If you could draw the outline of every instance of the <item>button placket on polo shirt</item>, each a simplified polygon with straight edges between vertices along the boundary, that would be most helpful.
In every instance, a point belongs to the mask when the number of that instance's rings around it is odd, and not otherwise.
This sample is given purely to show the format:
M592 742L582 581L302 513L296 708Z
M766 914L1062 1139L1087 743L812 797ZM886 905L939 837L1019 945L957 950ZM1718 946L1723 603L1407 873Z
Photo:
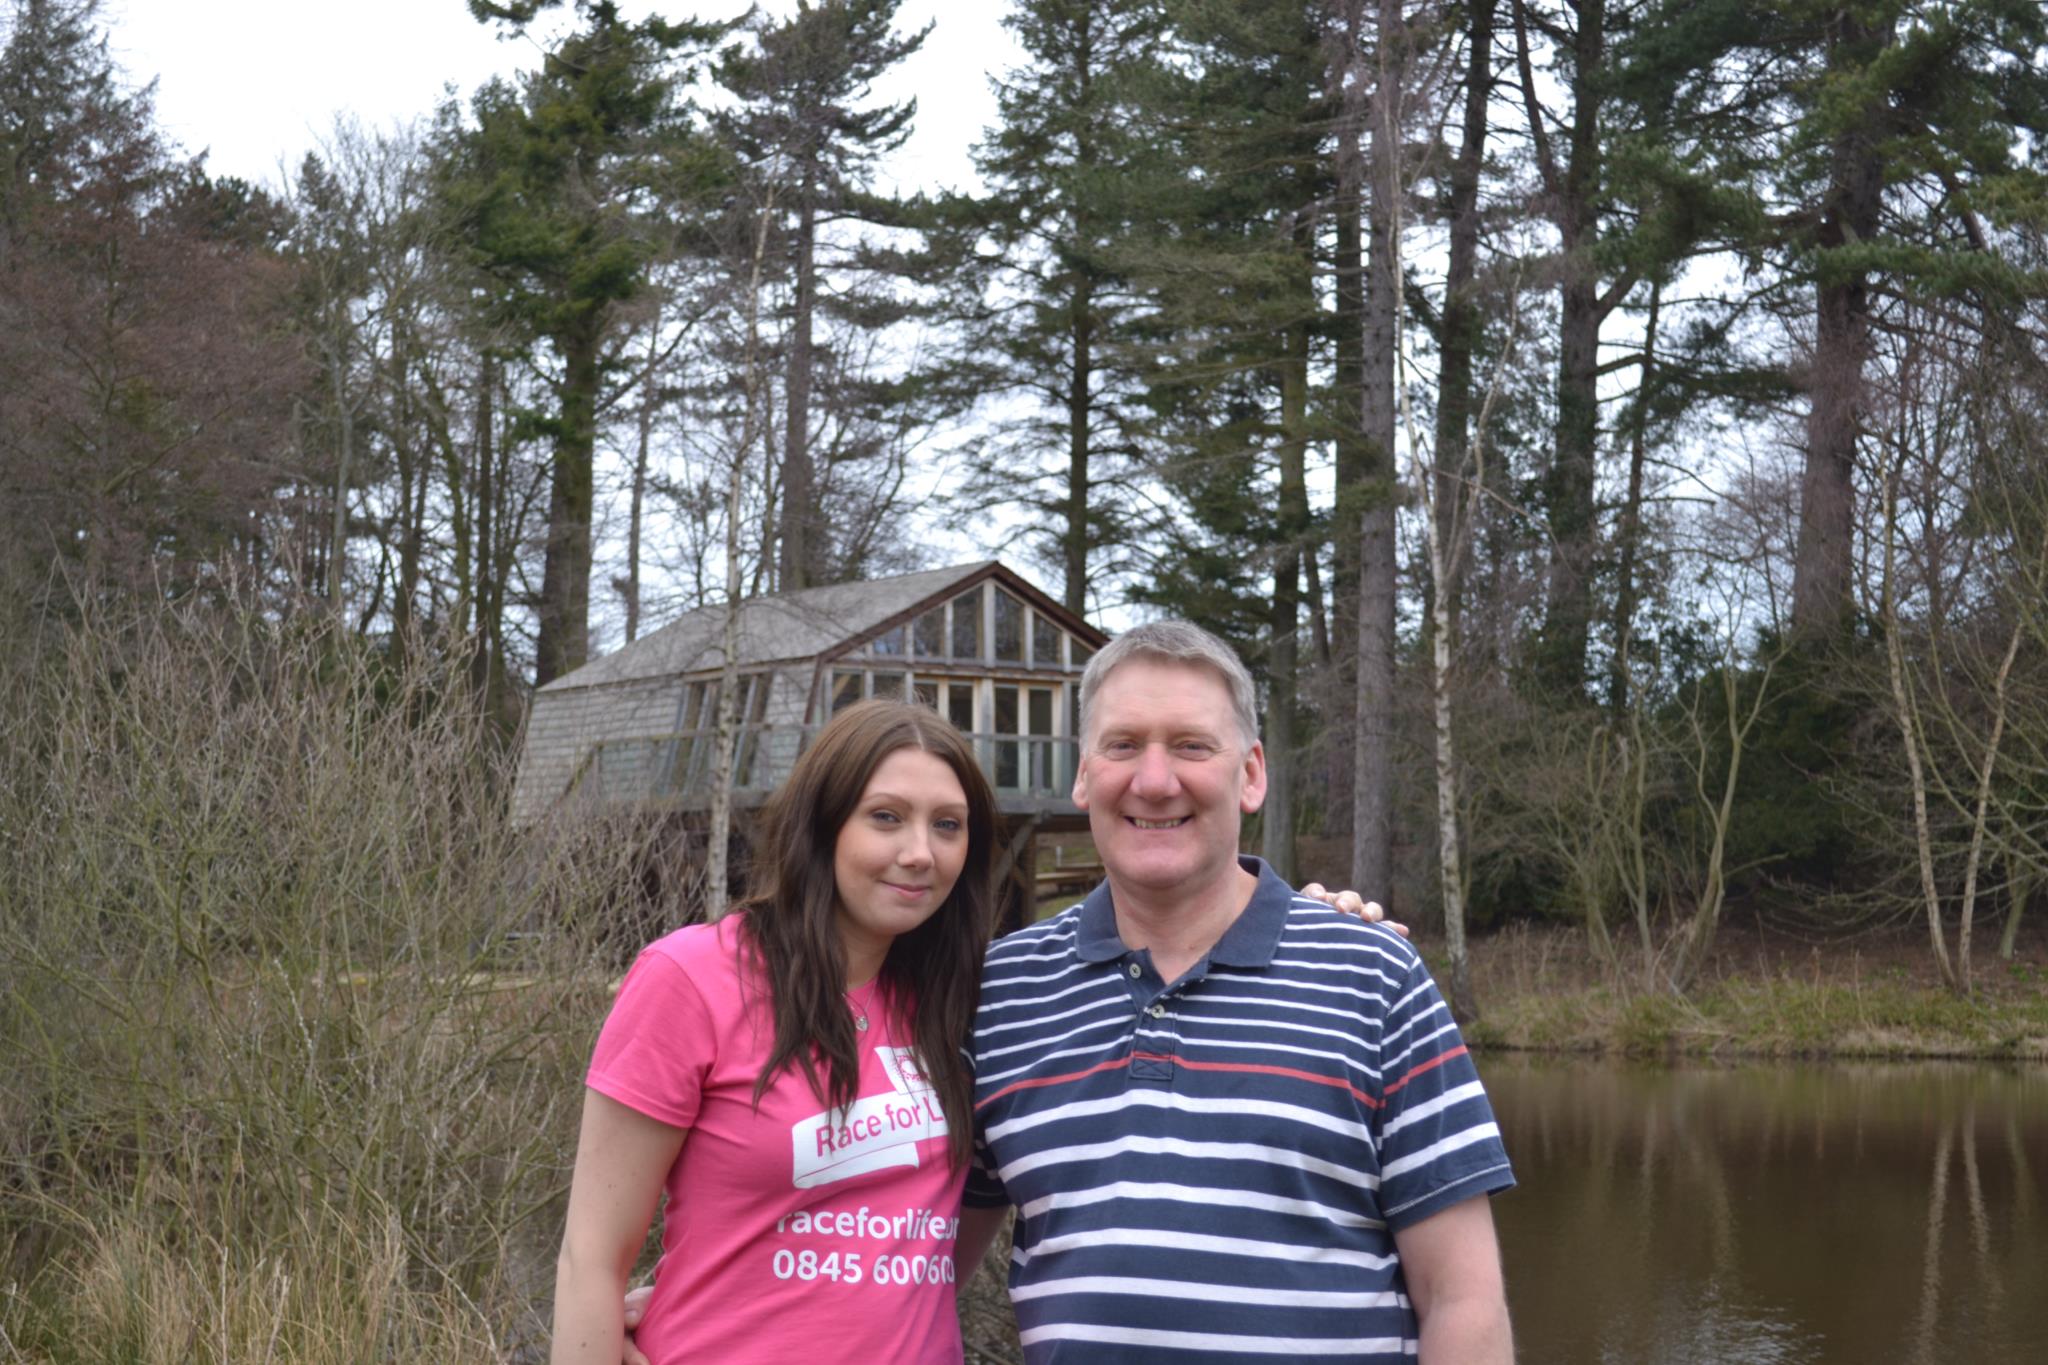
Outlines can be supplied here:
M1180 1041L1173 1004L1192 980L1199 979L1199 971L1170 988L1133 955L1126 969L1136 1009L1129 1074L1135 1082L1171 1086L1175 1081Z

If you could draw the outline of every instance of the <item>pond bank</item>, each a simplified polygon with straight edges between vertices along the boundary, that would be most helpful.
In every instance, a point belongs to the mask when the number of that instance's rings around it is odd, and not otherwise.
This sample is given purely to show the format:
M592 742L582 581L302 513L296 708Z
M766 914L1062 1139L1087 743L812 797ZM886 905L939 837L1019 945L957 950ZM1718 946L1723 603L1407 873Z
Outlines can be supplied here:
M1985 954L1977 959L1975 993L1966 999L1941 988L1934 978L1926 944L1887 936L1821 946L1763 937L1719 951L1701 983L1684 999L1614 980L1593 961L1579 933L1538 929L1512 931L1473 942L1474 983L1481 1015L1465 1032L1474 1049L1593 1052L1645 1057L1936 1058L2048 1061L2048 944L2031 935L2010 963ZM1441 944L1424 941L1423 953L1442 980Z

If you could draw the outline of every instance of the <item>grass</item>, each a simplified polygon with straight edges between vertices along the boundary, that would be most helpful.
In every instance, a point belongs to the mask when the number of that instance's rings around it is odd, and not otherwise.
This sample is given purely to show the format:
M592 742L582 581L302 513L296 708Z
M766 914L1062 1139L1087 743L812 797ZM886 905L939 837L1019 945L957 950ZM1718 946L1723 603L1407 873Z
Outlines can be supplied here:
M2039 968L2029 961L1979 966L1980 989L1967 999L1924 982L1893 954L1879 953L1875 962L1855 945L1811 950L1796 968L1761 955L1726 954L1713 975L1684 998L1618 983L1591 961L1577 935L1564 931L1520 930L1475 945L1475 981L1483 1016L1466 1031L1476 1047L1617 1053L1632 1056L1745 1056L1775 1058L1909 1058L2048 1059L2048 993L2041 989Z

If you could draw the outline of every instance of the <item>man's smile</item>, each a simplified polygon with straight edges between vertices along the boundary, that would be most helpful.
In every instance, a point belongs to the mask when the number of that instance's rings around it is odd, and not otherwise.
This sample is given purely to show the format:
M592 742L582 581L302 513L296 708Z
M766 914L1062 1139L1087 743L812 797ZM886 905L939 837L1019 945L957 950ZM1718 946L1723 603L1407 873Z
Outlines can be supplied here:
M1127 816L1126 819L1137 828L1143 830L1163 830L1175 828L1186 823L1192 817L1186 816L1163 819L1150 820Z

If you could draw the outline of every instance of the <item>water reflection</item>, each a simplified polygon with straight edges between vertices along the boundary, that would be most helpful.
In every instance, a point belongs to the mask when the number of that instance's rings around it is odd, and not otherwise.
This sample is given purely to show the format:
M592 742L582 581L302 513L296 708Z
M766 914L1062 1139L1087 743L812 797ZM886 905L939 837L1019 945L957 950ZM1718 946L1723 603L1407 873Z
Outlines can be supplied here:
M1965 1362L2004 1365L2048 1359L2048 1224L2038 1180L2048 1164L2048 1069L1966 1065L1768 1065L1672 1068L1492 1055L1482 1065L1522 1184L1496 1204L1521 1355L1526 1365L1866 1365L1870 1362Z

